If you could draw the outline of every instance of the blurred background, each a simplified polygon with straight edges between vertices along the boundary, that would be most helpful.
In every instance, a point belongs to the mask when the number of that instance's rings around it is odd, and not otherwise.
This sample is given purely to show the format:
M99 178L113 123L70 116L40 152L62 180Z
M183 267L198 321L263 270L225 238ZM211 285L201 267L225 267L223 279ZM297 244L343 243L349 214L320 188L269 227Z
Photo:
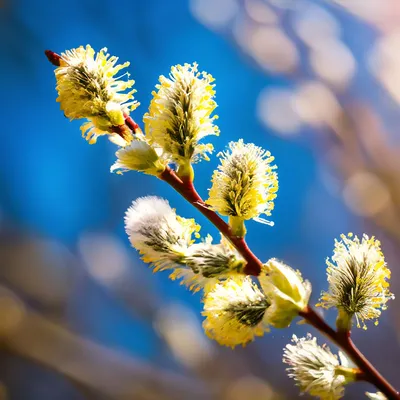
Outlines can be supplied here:
M220 137L211 139L218 153L230 141L242 138L272 151L279 168L280 188L273 215L274 227L248 222L248 244L262 260L277 256L301 271L313 283L313 302L317 301L321 290L326 289L325 258L332 254L334 239L346 232L378 236L392 272L392 292L400 293L400 138L397 131L400 121L400 4L398 0L152 0L142 1L78 0L62 1L0 0L0 77L2 118L0 156L0 400L163 399L257 400L298 398L298 390L286 375L281 352L293 334L300 336L313 330L295 324L287 330L275 330L243 349L225 349L207 339L201 329L201 297L168 280L166 273L153 274L129 245L123 226L123 215L133 199L148 194L166 197L182 216L195 218L202 226L202 233L219 237L215 229L166 185L152 178L132 172L121 176L109 173L116 147L105 139L90 147L80 136L79 123L66 120L56 102L54 70L43 55L45 48L58 52L90 43L96 50L106 46L112 54L132 63L129 70L136 81L137 99L143 104L132 116L140 123L160 74L168 74L170 65L196 61L216 78ZM379 326L354 330L354 340L386 377L399 387L400 333L400 300L393 300L381 318ZM205 198L217 157L196 166L196 186ZM360 384L346 389L346 399L359 399L370 386ZM334 311L325 315L334 324Z

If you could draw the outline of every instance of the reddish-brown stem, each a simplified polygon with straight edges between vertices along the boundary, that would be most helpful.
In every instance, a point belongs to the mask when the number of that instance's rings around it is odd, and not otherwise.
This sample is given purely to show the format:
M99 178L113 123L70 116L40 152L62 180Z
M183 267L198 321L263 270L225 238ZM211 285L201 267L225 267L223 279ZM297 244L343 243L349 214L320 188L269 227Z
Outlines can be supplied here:
M322 317L318 314L309 305L305 310L299 313L307 322L326 336L347 354L349 357L362 372L363 374L358 377L374 385L390 400L400 400L400 394L396 390L375 368L365 357L355 345L350 338L350 332L346 332L336 331L326 323Z
M57 67L61 65L60 64L61 56L54 52L50 50L45 50L45 54L50 63Z
M134 134L140 133L142 132L140 127L139 126L129 115L125 114L124 113L125 120L125 124L131 129Z
M228 239L247 262L244 271L247 275L252 275L256 276L260 274L262 266L262 262L251 252L244 239L233 235L230 226L212 210L207 206L194 187L192 182L184 182L177 176L173 170L167 167L163 173L158 177L169 184L204 215L224 236Z

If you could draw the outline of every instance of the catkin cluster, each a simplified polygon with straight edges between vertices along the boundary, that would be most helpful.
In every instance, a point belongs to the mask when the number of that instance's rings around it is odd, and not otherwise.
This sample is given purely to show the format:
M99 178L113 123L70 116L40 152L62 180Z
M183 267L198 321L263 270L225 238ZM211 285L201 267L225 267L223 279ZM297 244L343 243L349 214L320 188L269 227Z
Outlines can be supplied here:
M167 200L152 196L136 199L126 212L125 221L126 232L132 245L155 272L168 271L171 279L179 281L193 291L202 291L204 307L204 330L209 337L226 346L244 345L274 328L287 328L309 305L311 286L300 273L276 258L272 258L260 264L257 276L246 275L247 259L237 244L246 234L245 222L252 220L273 225L262 216L271 217L278 188L277 168L270 152L241 139L230 143L225 151L219 153L220 164L213 174L208 198L201 206L214 213L214 219L228 216L228 225L217 244L209 235L201 238L199 225L194 220L180 217ZM106 136L117 145L116 160L110 169L119 173L134 170L163 179L165 172L176 174L182 193L193 192L194 163L207 159L213 150L212 144L203 141L211 135L218 135L214 79L210 74L199 70L196 63L172 66L169 76L160 76L148 109L143 118L144 134L139 128L133 129L130 115L140 104L134 99L133 80L123 80L130 74L116 75L130 63L118 64L118 57L110 56L104 48L97 53L88 45L66 51L58 56L55 74L57 82L58 101L63 112L69 119L83 119L82 134L91 143L95 143L98 136ZM365 327L368 320L377 320L389 299L394 298L389 289L390 271L386 265L379 241L366 235L359 238L350 234L336 241L332 258L327 260L328 290L322 293L319 306L338 309L337 330L349 331L355 318L356 325ZM284 348L283 360L288 366L288 375L294 379L302 391L323 399L340 399L343 395L345 385L357 379L357 372L344 354L334 355L326 345L319 346L316 339L310 335L304 338L293 337L293 341ZM369 398L385 398L381 393L368 393Z

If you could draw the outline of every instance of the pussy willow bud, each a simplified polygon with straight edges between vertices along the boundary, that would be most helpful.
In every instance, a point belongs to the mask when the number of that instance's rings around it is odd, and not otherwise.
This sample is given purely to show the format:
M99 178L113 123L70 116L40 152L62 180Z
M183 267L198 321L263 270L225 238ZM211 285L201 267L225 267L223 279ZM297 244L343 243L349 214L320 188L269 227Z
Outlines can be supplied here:
M95 143L98 136L106 134L112 136L117 135L112 127L120 127L118 131L125 144L132 140L132 133L124 126L125 120L124 114L127 115L132 110L138 107L139 103L133 100L134 90L125 92L135 84L133 80L122 81L122 76L114 77L122 69L127 67L129 63L117 65L118 57L107 55L107 49L103 48L96 54L92 47L88 45L65 51L59 58L59 65L55 71L57 83L56 87L59 95L57 99L66 117L70 119L86 119L90 121L84 124L81 129L84 137L91 143Z
M300 311L304 310L308 303L311 292L311 284L307 281L303 281L300 272L294 270L282 262L275 259L270 259L266 264L259 278L260 283L265 293L270 300L271 305L268 309L268 319L270 324L277 328L284 328L289 326L293 319L297 316Z
M311 395L323 399L336 400L341 398L344 393L344 385L355 380L357 376L357 370L350 368L348 361L343 354L339 351L339 357L333 354L327 346L319 346L316 339L309 334L306 338L298 339L294 334L292 341L295 344L288 344L284 350L283 362L290 366L287 368L288 376L294 379L302 392L307 392Z
M206 318L203 323L204 330L210 338L216 340L219 344L232 347L239 345L244 345L253 340L257 336L261 336L269 329L265 317L266 310L269 306L269 301L262 291L253 283L250 277L242 276L238 275L216 284L212 290L206 293L204 300L204 309L203 314Z
M244 230L240 228L240 222L250 219L254 219L259 222L270 223L259 216L263 214L269 216L274 206L273 200L275 199L278 186L277 173L275 172L276 166L270 164L274 159L270 153L252 144L245 144L242 139L237 142L230 142L228 151L218 154L221 158L221 163L216 171L214 172L212 180L213 184L209 192L209 198L206 202L216 211L222 215L229 216L231 224L238 236L243 236Z
M170 279L179 280L191 290L195 292L201 289L206 290L220 280L241 272L246 263L227 241L222 240L220 244L214 245L209 242L194 244L193 236L198 237L198 232L200 228L193 219L186 219L177 215L166 200L151 196L137 199L127 211L125 219L126 231L133 247L139 251L143 260L153 266L154 272L166 270L170 271Z
M198 232L200 228L193 219L187 219L177 216L175 212L166 200L152 196L140 198L133 202L131 207L127 210L125 218L125 227L132 246L138 250L142 256L142 260L153 265L155 272L165 270L171 270L175 280L177 271L185 267L185 257L189 247L193 242L192 236Z
M212 237L208 236L204 242L190 245L183 260L185 264L185 268L176 268L174 272L169 276L173 279L182 279L182 283L189 287L189 289L195 292L201 289L208 291L212 288L221 280L243 273L243 268L247 265L245 261L229 242L222 237L220 244L212 244Z
M394 297L389 290L390 271L387 267L383 254L380 247L380 242L373 237L371 238L364 234L361 240L356 236L350 235L341 235L341 241L335 241L335 249L331 260L327 259L327 272L329 287L329 291L323 293L319 306L326 308L335 307L339 309L337 324L339 329L346 330L350 329L352 317L356 316L357 328L360 324L366 329L365 320L374 319L376 324L382 310L386 310L386 302Z
M234 274L243 273L243 269L246 264L246 262L228 241L222 238L220 244L212 244L208 242L195 244L190 247L185 260L188 266L192 268L193 272L198 273L207 278L222 278Z
M126 171L133 170L143 172L147 174L156 176L162 173L165 169L169 161L165 159L157 154L156 150L149 145L145 140L134 140L131 144L125 147L121 148L116 152L117 160L111 168L111 172L117 171L118 174Z
M213 98L215 94L212 75L198 71L197 63L192 65L188 64L173 66L169 77L159 76L160 84L156 85L157 92L153 92L153 96L148 113L144 115L145 131L151 144L155 144L164 150L178 166L178 175L185 176L192 173L190 163L196 162L201 158L208 159L207 154L213 150L213 146L209 144L199 144L200 140L209 135L219 135L219 130L213 123L217 117L211 115L217 105Z

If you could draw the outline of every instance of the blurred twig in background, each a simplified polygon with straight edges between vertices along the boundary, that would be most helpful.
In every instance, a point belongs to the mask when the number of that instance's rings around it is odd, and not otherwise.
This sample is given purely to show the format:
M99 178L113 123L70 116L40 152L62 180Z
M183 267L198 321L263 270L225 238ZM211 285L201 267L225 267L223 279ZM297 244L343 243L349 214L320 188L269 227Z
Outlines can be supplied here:
M116 238L103 234L86 234L80 239L77 257L57 242L34 238L7 231L0 235L0 278L4 283L0 288L0 354L28 359L39 367L55 371L67 378L85 398L92 399L216 399L237 400L246 393L249 399L257 399L261 392L266 400L282 398L263 380L249 373L251 364L254 369L265 370L262 359L253 355L250 362L250 354L236 354L215 346L205 338L195 314L183 304L165 302L156 294L152 284L141 265L135 266L130 261L126 250ZM120 301L120 305L128 310L134 318L140 318L155 329L158 344L156 344L158 361L171 354L180 365L184 374L175 373L132 358L73 333L68 328L67 305L80 279L88 279L98 284L108 294Z
M168 372L138 361L79 337L26 308L14 294L3 287L1 291L1 313L3 317L0 327L1 331L2 343L6 350L30 359L39 364L57 371L79 386L108 398L117 399L185 399L190 398L199 399L212 397L206 387L201 385L193 379Z

